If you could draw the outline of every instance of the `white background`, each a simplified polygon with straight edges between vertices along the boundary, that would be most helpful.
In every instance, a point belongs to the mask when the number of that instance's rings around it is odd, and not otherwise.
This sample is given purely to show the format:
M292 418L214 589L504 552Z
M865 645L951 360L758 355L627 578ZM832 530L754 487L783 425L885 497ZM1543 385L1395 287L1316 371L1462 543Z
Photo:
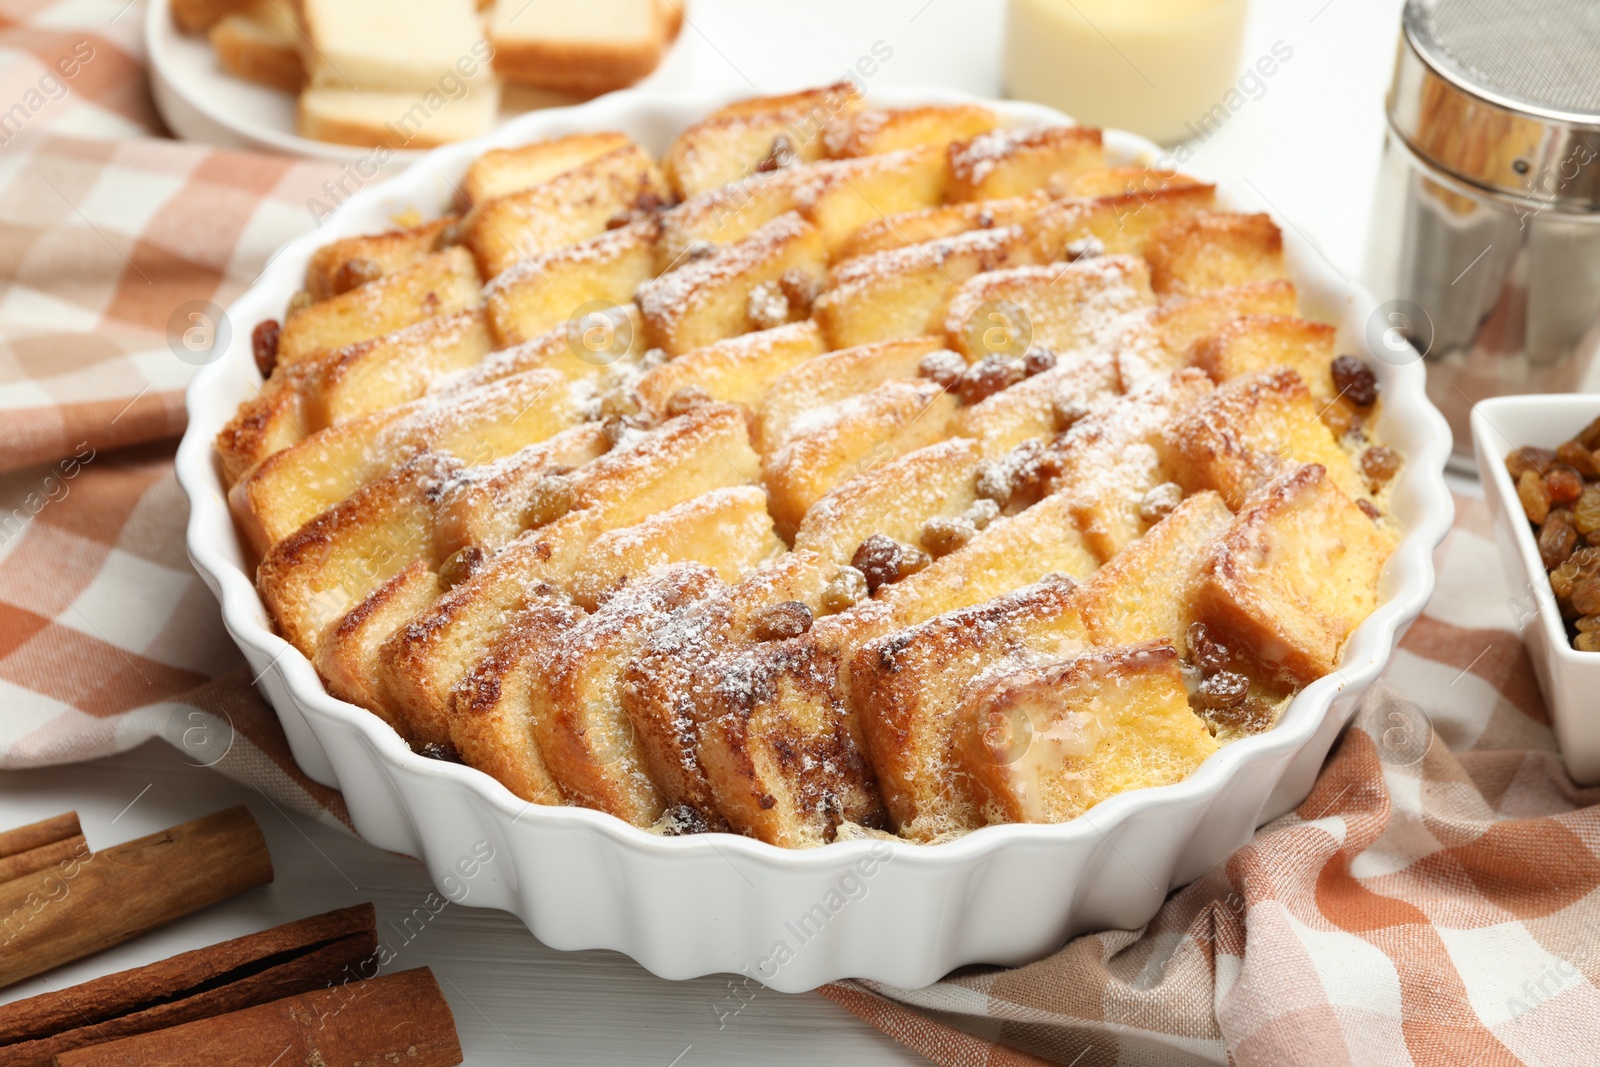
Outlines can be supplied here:
M450 905L397 955L396 968L429 965L438 976L454 1011L470 1065L642 1064L646 1065L896 1063L923 1061L819 996L759 992L739 1010L726 977L668 984L612 952L557 953L538 944L514 918L502 913ZM371 900L396 944L405 938L389 926L422 904L431 889L417 864L295 815L152 742L136 752L90 765L0 776L0 827L14 826L69 810L79 811L92 847L106 847L235 803L248 803L266 833L278 873L274 884L50 975L0 992L0 1001L31 995L325 910ZM1248 102L1189 161L1198 170L1248 179L1275 214L1310 240L1344 273L1359 278L1383 125L1382 100L1395 53L1401 0L1255 0L1243 56L1246 64L1281 40L1294 50L1260 99ZM880 39L895 50L871 84L937 84L991 96L1000 94L1003 4L995 0L693 0L678 47L648 84L667 86L734 84L767 91L833 80ZM1195 101L1198 116L1213 103Z

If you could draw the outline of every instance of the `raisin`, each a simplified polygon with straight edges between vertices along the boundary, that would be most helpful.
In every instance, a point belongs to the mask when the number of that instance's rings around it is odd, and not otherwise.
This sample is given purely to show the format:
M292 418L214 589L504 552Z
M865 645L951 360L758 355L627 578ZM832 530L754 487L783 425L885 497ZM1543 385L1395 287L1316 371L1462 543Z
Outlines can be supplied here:
M1578 500L1584 490L1584 483L1580 473L1568 466L1558 463L1545 472L1545 495L1553 505L1568 505Z
M1012 477L1003 466L993 461L986 460L979 463L976 480L976 495L980 498L990 500L1003 508L1008 502L1013 493Z
M447 591L469 578L478 571L487 558L485 551L479 546L471 545L458 550L445 560L438 570L438 580L441 588Z
M1600 632L1600 615L1578 617L1573 625L1581 632Z
M798 160L794 145L786 135L780 134L774 138L768 154L756 164L757 173L770 173L794 165Z
M1245 701L1249 691L1249 680L1242 675L1228 671L1220 671L1202 680L1198 692L1202 706L1207 710L1217 710L1237 707Z
M1600 652L1600 632L1584 632L1577 635L1573 641L1573 648L1578 651L1591 652Z
M957 352L946 349L930 353L919 360L918 371L920 376L933 381L942 388L949 390L953 389L967 368L967 363Z
M1547 570L1556 568L1568 558L1577 547L1578 533L1572 522L1572 513L1564 509L1553 509L1549 513L1545 522L1540 528L1537 540L1542 561Z
M1057 353L1047 347L1037 346L1030 349L1024 357L1022 366L1024 375L1030 377L1054 368L1058 361Z
M852 557L851 565L864 576L869 593L875 593L881 586L892 583L899 578L903 548L896 541L884 535L875 534L870 536L859 545Z
M1360 419L1353 407L1341 396L1326 406L1321 414L1321 419L1337 439L1344 437L1360 424Z
M1586 537L1600 529L1600 485L1592 485L1586 487L1574 507L1574 525L1578 532Z
M799 268L792 268L783 272L778 281L779 286L786 299L791 312L803 317L809 315L817 294L817 280Z
M1007 388L1022 378L1022 369L1018 364L1001 362L986 356L977 363L969 366L957 381L953 390L964 404L975 404Z
M932 562L932 557L926 552L915 547L903 546L900 557L895 580L902 580L928 567Z
M1582 616L1600 614L1600 577L1591 577L1577 583L1573 586L1570 598L1571 606Z
M974 525L959 518L940 518L931 519L924 527L921 534L921 544L935 558L940 558L964 547L977 532Z
M663 409L663 416L667 418L679 417L705 404L713 402L713 398L703 388L696 386L689 386L677 390L671 395Z
M546 474L533 487L523 514L523 525L530 529L547 525L566 515L572 509L574 493L570 479L560 474Z
M1273 705L1267 701L1257 697L1248 697L1238 705L1230 708L1212 709L1208 717L1218 725L1249 733L1256 733L1272 726L1275 713Z
M1076 399L1059 395L1052 400L1052 412L1057 432L1064 432L1090 414L1088 407Z
M1354 405L1361 408L1370 407L1378 399L1379 385L1375 375L1367 364L1353 356L1341 355L1332 362L1331 371L1334 388Z
M346 261L337 268L331 280L331 288L335 295L342 294L360 286L379 279L383 276L382 266L370 259L357 257Z
M1069 261L1074 262L1081 260L1095 258L1105 254L1105 246L1101 240L1093 236L1088 236L1069 242L1064 248L1064 258Z
M446 743L429 742L422 745L418 750L419 754L429 759L460 764L465 763L454 746Z
M281 328L277 319L267 319L257 324L252 333L252 347L255 363L263 378L270 377L276 365Z
M1368 500L1359 498L1356 502L1359 509L1370 519L1375 521L1381 518L1381 511L1375 504Z
M1574 439L1590 450L1600 449L1600 417L1599 416L1576 435Z
M1151 524L1157 523L1168 516L1183 500L1183 489L1175 482L1167 482L1156 486L1145 493L1139 504L1139 513L1142 520Z
M801 601L787 601L770 606L758 613L753 620L753 635L757 641L771 641L794 638L806 633L812 625L813 616L809 607Z
M695 240L688 243L678 257L679 263L690 263L706 259L717 254L718 249L714 243L704 240Z
M1535 471L1530 469L1523 472L1518 480L1517 486L1518 496L1528 519L1536 524L1542 524L1548 514L1550 503L1544 479Z
M1574 588L1579 582L1600 576L1600 548L1587 546L1576 550L1558 567L1550 572L1550 578L1552 589L1558 600L1570 600Z
M601 425L602 433L613 447L617 446L627 435L630 425L629 421L623 416L619 414L610 414L603 419Z
M1363 451L1360 458L1361 471L1371 489L1375 492L1393 479L1400 469L1401 461L1397 453L1382 446L1374 445Z
M841 568L830 582L823 589L820 602L823 608L830 613L836 613L850 608L870 595L867 580L861 571L854 567L847 566Z
M1214 640L1210 635L1208 627L1203 622L1195 622L1190 624L1186 632L1186 638L1191 660L1206 676L1225 671L1231 661L1231 656L1226 646Z
M1567 441L1556 448L1556 459L1577 471L1586 480L1594 480L1600 477L1600 467L1596 463L1595 454L1577 441Z
M1506 466L1513 480L1519 480L1524 472L1531 470L1541 474L1551 466L1557 459L1555 452L1548 449L1532 447L1523 447L1508 454L1506 458Z

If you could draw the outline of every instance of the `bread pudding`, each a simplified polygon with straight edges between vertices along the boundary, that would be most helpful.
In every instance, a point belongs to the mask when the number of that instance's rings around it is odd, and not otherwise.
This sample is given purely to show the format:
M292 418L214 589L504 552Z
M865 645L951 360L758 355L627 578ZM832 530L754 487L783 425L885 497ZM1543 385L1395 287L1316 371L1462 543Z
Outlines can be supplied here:
M252 335L263 382L215 442L238 527L277 630L315 665L329 692L383 717L417 752L474 766L529 803L585 805L657 833L736 832L790 848L873 834L930 844L997 823L1067 821L1119 791L1179 782L1220 746L1272 727L1295 692L1337 668L1347 636L1379 603L1379 575L1399 535L1386 500L1401 458L1374 437L1381 397L1371 368L1336 349L1333 328L1302 318L1271 218L1223 211L1207 183L1108 158L1096 129L1009 126L981 106L874 109L845 84L729 105L683 131L661 156L605 130L486 153L467 168L457 214L383 234L334 240L311 257L304 290Z

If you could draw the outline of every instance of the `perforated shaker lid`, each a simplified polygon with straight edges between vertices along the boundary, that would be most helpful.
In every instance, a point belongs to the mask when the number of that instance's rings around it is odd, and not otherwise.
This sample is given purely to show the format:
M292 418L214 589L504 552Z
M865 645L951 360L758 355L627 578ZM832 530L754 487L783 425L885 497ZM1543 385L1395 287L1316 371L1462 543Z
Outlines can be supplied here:
M1593 0L1407 0L1403 21L1403 34L1388 106L1392 125L1419 155L1471 183L1549 208L1587 212L1600 210L1600 4Z

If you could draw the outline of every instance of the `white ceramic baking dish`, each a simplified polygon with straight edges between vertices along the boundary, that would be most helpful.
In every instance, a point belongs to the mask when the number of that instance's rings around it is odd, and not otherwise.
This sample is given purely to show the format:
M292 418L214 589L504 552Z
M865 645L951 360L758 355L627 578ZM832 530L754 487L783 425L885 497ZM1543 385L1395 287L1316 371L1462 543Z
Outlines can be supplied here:
M1600 396L1593 394L1568 395L1514 395L1482 401L1473 408L1470 419L1481 483L1496 526L1496 539L1506 566L1511 597L1508 604L1524 641L1550 713L1568 773L1581 785L1600 784L1600 721L1595 694L1600 692L1600 653L1583 652L1573 648L1541 558L1537 541L1503 459L1514 449L1529 446L1553 448L1570 439L1600 414Z
M225 623L281 719L297 762L314 780L342 790L358 832L374 845L420 857L442 891L459 885L456 865L486 841L496 858L474 881L471 903L511 910L547 945L563 949L614 948L668 979L741 971L781 991L801 991L846 976L917 988L966 963L1016 964L1039 958L1084 929L1140 927L1172 888L1192 880L1248 840L1257 826L1305 798L1333 741L1433 589L1432 551L1449 527L1453 505L1442 475L1451 440L1443 419L1425 398L1421 362L1373 362L1385 390L1381 434L1408 458L1391 504L1407 533L1384 573L1381 606L1351 635L1340 671L1305 688L1273 731L1227 746L1180 784L1117 795L1070 824L993 826L938 846L856 841L792 852L731 834L656 837L592 809L529 806L480 771L417 755L379 718L327 694L309 661L275 634L245 566L210 443L216 432L259 383L248 340L255 322L282 314L314 248L336 237L385 229L394 215L413 207L429 217L445 210L469 161L486 149L581 131L618 129L659 153L681 128L744 92L702 91L689 94L619 93L570 109L529 114L483 140L437 149L404 174L354 195L318 230L289 243L229 313L234 328L228 350L198 372L188 392L189 429L179 451L176 471L192 505L187 544L194 564L221 601ZM1286 225L1287 259L1307 314L1339 325L1341 351L1365 353L1374 300L1347 282ZM970 101L942 89L870 92L871 102L893 106ZM1107 147L1118 161L1152 160L1160 150L1133 135L1107 132ZM1064 115L1032 104L982 101L1017 123L1064 123ZM1260 207L1222 185L1224 203L1247 210Z

